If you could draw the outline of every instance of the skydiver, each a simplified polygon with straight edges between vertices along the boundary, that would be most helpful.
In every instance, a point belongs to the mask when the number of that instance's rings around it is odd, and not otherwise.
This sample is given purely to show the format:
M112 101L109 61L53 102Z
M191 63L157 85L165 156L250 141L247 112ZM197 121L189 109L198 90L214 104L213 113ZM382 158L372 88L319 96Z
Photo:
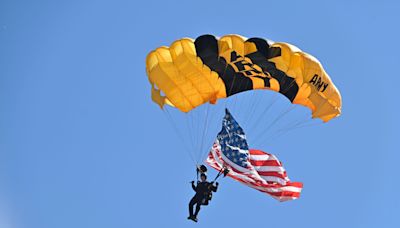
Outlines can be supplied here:
M193 190L197 193L191 198L189 205L189 215L188 219L192 220L197 223L197 216L200 210L200 206L203 205L208 205L209 200L211 200L212 194L212 192L216 192L219 184L220 183L216 182L214 187L214 182L208 182L207 180L207 176L205 173L201 173L200 178L201 176L201 181L197 181L197 186L195 186L194 181L191 182ZM196 203L196 209L194 215L193 212L193 208Z

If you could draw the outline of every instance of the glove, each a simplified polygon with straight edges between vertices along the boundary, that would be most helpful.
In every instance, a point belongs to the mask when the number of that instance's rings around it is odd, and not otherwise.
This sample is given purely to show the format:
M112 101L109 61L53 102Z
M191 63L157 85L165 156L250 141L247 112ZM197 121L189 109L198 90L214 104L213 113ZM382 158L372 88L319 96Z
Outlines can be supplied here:
M218 184L220 183L216 182L216 186L220 185Z
M191 184L194 184L195 181L191 181Z

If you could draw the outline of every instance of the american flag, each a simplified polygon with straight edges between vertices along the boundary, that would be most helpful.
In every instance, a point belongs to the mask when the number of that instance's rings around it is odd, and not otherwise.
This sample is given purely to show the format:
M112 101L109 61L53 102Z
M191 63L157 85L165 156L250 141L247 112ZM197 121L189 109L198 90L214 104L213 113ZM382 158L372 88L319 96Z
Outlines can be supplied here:
M288 177L284 168L276 156L259 150L249 149L243 129L239 125L226 108L226 114L223 120L222 129L217 136L206 161L212 167L219 171L227 167L229 171L228 176L248 186L270 195L274 198L282 202L299 198L303 185L301 182L291 182Z

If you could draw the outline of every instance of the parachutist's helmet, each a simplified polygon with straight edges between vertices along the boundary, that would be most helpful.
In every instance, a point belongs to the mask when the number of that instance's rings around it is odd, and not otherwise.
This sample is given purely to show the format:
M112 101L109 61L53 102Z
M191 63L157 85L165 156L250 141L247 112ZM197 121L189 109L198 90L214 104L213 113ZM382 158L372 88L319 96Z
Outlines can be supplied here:
M200 176L205 178L206 179L207 179L207 175L205 173L201 173L201 175Z
M202 165L198 166L198 171L201 173L206 173L207 171L207 167L205 165Z

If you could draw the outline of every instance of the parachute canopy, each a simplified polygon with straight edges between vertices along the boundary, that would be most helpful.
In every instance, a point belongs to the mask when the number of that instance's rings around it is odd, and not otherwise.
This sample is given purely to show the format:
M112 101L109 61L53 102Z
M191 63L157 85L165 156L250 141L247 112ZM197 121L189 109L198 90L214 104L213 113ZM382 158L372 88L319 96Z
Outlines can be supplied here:
M152 87L152 100L162 107L166 104L176 108L183 112L188 112L200 105L209 102L215 104L218 99L225 98L247 90L266 89L281 93L293 103L302 105L311 109L313 118L319 118L326 122L335 117L339 116L341 112L341 95L317 59L288 43L274 43L261 38L247 38L237 35L227 35L218 39L211 35L204 35L195 39L183 38L172 43L170 47L160 47L148 54L146 61L147 74Z

